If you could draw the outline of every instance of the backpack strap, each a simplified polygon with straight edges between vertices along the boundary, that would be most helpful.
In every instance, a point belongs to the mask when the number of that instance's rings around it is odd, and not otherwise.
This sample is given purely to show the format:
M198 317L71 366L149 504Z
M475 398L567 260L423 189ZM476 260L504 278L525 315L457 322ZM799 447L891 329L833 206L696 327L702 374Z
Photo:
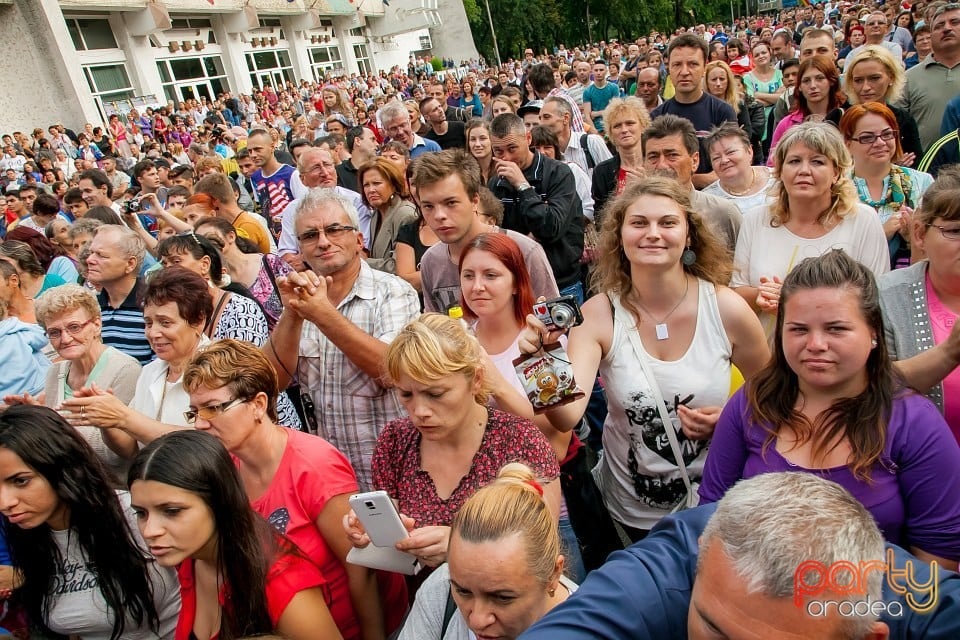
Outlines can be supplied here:
M452 620L452 618L457 609L455 602L452 595L452 591L448 590L441 630L439 638L442 640Z
M588 143L589 137L589 133L583 133L580 138L580 145L583 150L585 154L588 169L590 170L595 169L596 163L589 149Z

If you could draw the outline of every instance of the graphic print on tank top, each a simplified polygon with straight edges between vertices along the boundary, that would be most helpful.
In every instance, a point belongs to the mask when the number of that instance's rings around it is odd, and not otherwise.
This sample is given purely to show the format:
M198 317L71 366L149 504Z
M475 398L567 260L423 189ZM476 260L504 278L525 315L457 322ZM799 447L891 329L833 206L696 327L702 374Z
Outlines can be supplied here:
M656 455L672 466L676 466L676 461L659 412L656 399L647 390L640 390L630 396L625 412L629 423L628 434L630 441L628 456L628 466L636 496L642 502L655 509L671 509L686 496L687 490L681 476L669 477L643 475L639 469L650 464L640 464L640 456ZM676 395L675 398L664 398L671 424L666 427L674 429L685 465L689 467L705 448L705 442L688 440L682 429L677 414L677 404L685 404L693 400L692 395L682 399Z

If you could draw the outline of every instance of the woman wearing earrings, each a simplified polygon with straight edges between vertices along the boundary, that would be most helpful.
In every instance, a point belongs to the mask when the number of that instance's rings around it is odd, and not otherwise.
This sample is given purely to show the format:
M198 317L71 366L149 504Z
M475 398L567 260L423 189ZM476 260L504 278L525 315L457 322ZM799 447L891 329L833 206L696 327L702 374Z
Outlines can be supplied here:
M725 286L732 268L728 253L692 208L689 192L667 177L646 177L629 183L625 191L606 207L601 234L597 280L600 293L583 305L583 324L570 330L568 352L577 381L593 381L599 371L605 383L609 412L603 429L603 458L594 473L608 510L633 540L639 540L663 517L692 496L692 484L699 480L713 430L729 392L732 363L748 378L761 368L769 355L758 320L743 301ZM531 315L518 341L521 353L532 353L557 339L561 332L549 330ZM567 432L578 425L588 404L586 398L548 410L545 414L556 429Z

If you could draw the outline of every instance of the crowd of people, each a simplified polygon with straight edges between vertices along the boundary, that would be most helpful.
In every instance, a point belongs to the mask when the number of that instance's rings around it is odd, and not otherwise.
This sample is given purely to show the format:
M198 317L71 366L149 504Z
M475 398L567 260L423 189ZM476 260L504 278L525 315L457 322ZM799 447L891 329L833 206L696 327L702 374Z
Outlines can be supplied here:
M960 5L937 1L871 5L834 2L617 42L535 52L497 66L474 62L437 73L420 59L389 72L262 89L117 114L77 132L60 124L2 136L0 178L7 206L0 221L0 625L17 637L374 639L567 638L960 638L960 276L960 98L951 78L960 61ZM407 535L392 545L418 566L411 576L387 565L352 496L385 491ZM869 578L828 568L910 565L907 590L881 570Z

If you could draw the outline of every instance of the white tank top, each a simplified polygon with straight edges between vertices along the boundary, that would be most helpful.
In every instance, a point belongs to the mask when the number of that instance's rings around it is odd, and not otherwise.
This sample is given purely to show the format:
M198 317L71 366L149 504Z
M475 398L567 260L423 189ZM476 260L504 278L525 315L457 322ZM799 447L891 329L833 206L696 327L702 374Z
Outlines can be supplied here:
M649 382L643 374L639 358L626 332L637 330L633 315L622 306L618 296L610 295L614 311L613 336L610 350L599 366L609 406L603 433L603 453L594 475L611 515L624 524L641 529L650 529L685 497L687 492L661 420ZM699 279L697 320L693 339L685 354L676 361L662 361L644 353L659 387L680 446L691 482L697 482L702 475L708 442L687 440L675 411L678 402L693 408L724 405L729 395L732 346L722 325L715 286Z

